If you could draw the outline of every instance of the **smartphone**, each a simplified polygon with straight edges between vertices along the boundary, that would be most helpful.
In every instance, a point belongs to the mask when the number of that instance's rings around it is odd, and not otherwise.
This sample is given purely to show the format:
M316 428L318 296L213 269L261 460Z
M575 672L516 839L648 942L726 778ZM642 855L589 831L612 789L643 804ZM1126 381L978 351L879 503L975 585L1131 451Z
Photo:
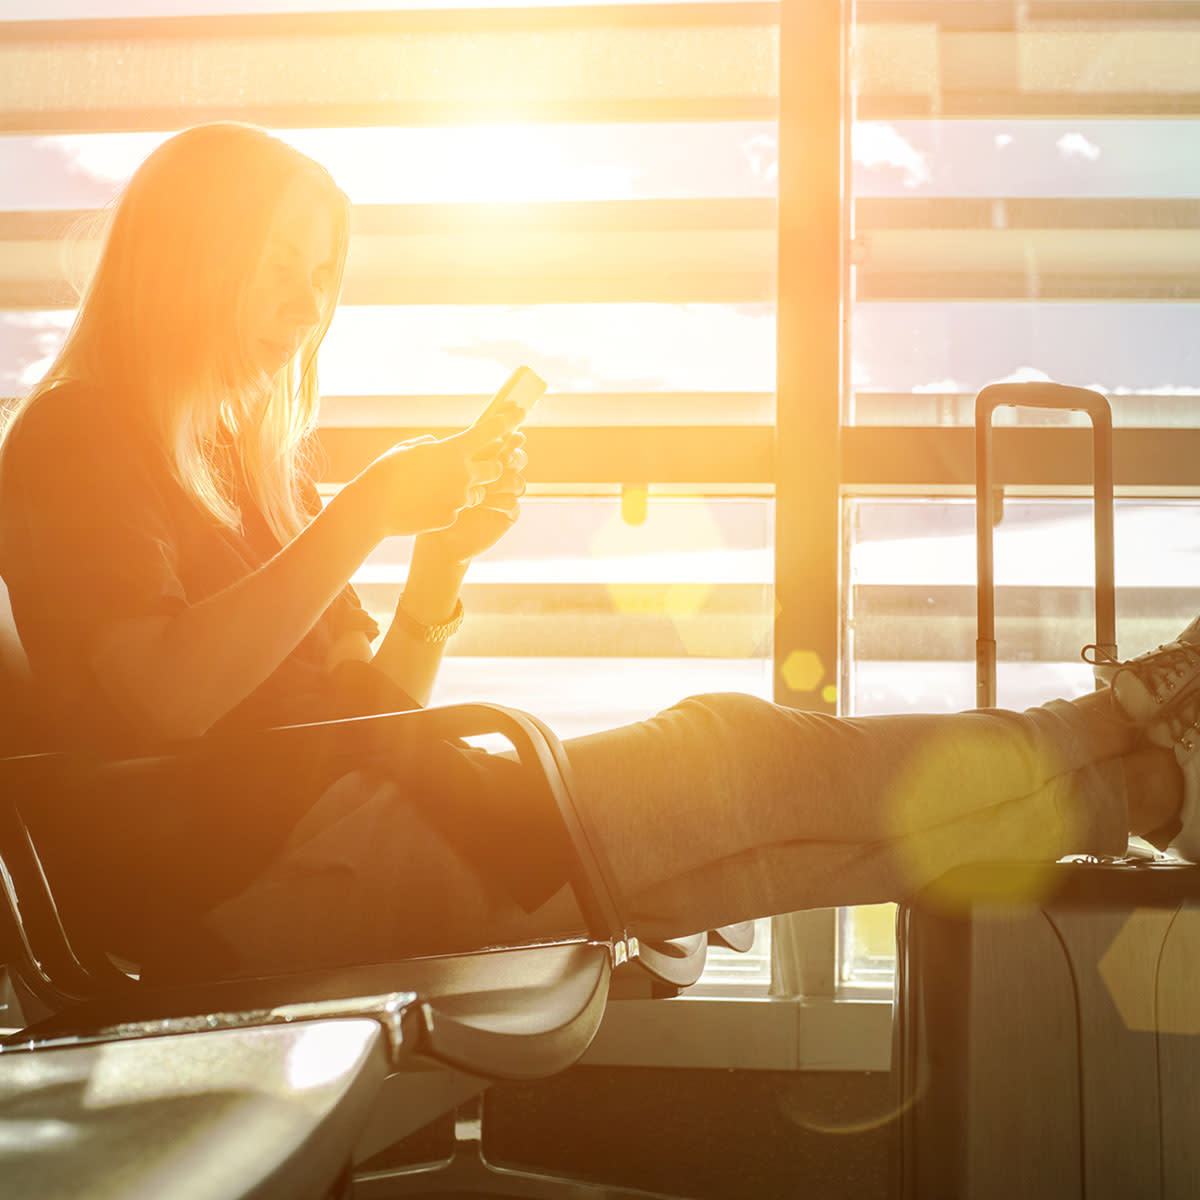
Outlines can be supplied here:
M547 383L529 367L523 365L516 368L493 397L480 417L479 421L485 420L506 405L514 405L521 410L520 420L523 421L547 389Z

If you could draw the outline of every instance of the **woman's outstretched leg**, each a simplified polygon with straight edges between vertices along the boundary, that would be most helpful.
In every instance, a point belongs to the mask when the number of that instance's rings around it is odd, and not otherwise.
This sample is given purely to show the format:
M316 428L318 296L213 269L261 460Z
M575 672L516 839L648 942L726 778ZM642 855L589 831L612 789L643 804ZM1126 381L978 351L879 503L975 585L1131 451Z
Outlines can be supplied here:
M567 742L576 784L644 933L674 933L790 909L900 898L961 862L1011 858L1050 860L1072 852L1123 853L1131 825L1127 771L1169 781L1175 765L1141 744L1140 735L1105 692L1020 713L990 709L944 716L908 715L844 719L783 708L739 693L692 697L647 721ZM1173 801L1148 808L1138 795L1135 825L1158 819Z
M1178 773L1171 751L1144 745L1131 723L1115 715L1106 693L1021 714L993 711L944 716L897 716L845 720L782 708L740 693L694 697L650 720L566 743L578 791L615 869L638 934L670 936L793 909L899 898L963 861L1012 858L1050 860L1072 851L1121 852L1128 830L1147 832L1171 820ZM292 834L287 850L254 886L210 913L207 926L255 970L380 959L559 934L579 928L579 915L568 888L531 914L468 862L393 780L357 772L333 785ZM1142 795L1164 797L1160 809L1139 802Z

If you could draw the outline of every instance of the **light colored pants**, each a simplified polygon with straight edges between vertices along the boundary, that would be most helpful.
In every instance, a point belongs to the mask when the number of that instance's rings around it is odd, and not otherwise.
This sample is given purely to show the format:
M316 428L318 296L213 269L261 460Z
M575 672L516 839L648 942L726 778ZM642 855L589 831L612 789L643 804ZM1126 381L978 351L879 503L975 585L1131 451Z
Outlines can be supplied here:
M1135 732L1112 710L1107 692L1017 713L986 709L951 715L898 715L846 719L783 708L747 695L726 693L691 697L648 720L566 742L578 800L592 822L626 899L634 931L646 937L675 935L796 909L901 899L960 863L1006 859L1050 861L1069 853L1121 854L1127 845L1128 818L1122 757L1135 747ZM578 929L578 915L567 889L530 915L473 870L391 780L357 772L333 784L296 828L284 853L255 885L213 912L207 924L258 970L377 960Z

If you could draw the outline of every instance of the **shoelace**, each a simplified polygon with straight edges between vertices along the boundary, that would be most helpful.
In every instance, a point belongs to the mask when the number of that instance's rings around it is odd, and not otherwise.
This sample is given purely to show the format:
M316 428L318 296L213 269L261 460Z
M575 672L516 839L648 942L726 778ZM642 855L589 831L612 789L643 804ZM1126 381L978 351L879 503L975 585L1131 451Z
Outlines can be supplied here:
M1136 670L1148 690L1160 695L1174 690L1174 681L1191 675L1200 659L1200 647L1190 643L1175 642L1165 644L1128 660L1121 660L1097 644L1086 644L1081 651L1081 659L1093 667L1111 668L1104 674L1110 684L1118 669L1131 668ZM1165 725L1172 739L1179 741L1192 729L1200 730L1200 687L1193 687L1165 700L1162 711L1155 719ZM1125 718L1117 704L1117 716Z
M1081 651L1081 659L1090 666L1123 666L1122 660L1113 655L1106 649L1096 644L1086 644ZM1089 658L1089 650L1093 656Z
M1149 671L1152 677L1160 680L1179 675L1200 661L1200 645L1181 642L1170 642L1130 659L1121 660L1096 644L1085 645L1081 651L1082 660L1091 666L1133 668L1143 672Z

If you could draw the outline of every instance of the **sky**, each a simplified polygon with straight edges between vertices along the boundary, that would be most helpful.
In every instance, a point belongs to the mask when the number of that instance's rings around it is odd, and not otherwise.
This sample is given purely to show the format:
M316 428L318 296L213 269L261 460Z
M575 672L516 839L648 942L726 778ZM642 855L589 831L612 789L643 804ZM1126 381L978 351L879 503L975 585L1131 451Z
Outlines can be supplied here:
M404 310L342 308L323 354L326 387L333 394L486 392L514 351L522 350L559 391L773 391L775 336L773 305L547 305L539 309L418 307ZM773 197L776 186L776 137L771 122L702 124L285 131L283 135L327 165L357 204L690 197ZM1048 377L1120 393L1200 391L1191 302L988 301L931 302L914 299L852 303L848 347L850 386L865 395L971 393L994 380ZM858 122L851 131L851 186L854 197L979 197L1200 198L1200 122L1158 120L925 121ZM104 202L165 132L49 138L0 137L0 210L86 207ZM459 0L103 0L0 0L0 19L470 7ZM64 332L63 314L0 314L0 394L19 392L36 378ZM402 351L402 366L369 350L382 333ZM922 420L920 404L913 404L903 419ZM873 419L863 403L856 419Z
M435 394L486 391L514 348L523 346L559 391L697 390L767 392L773 390L774 306L764 305L552 305L537 309L503 308L343 309L331 331L323 359L330 392ZM769 122L701 125L285 131L284 136L323 162L358 203L774 196L776 181L776 138ZM852 382L862 393L972 393L997 378L1048 377L1120 392L1192 392L1200 386L1192 304L1185 302L904 301L856 303L850 313ZM860 197L950 196L1200 197L1200 130L1194 122L862 122L853 130L853 190ZM154 133L0 139L0 211L101 205L163 135ZM19 391L35 378L66 327L64 314L0 314L0 392ZM404 347L402 382L393 359L382 361L362 351L385 330Z

